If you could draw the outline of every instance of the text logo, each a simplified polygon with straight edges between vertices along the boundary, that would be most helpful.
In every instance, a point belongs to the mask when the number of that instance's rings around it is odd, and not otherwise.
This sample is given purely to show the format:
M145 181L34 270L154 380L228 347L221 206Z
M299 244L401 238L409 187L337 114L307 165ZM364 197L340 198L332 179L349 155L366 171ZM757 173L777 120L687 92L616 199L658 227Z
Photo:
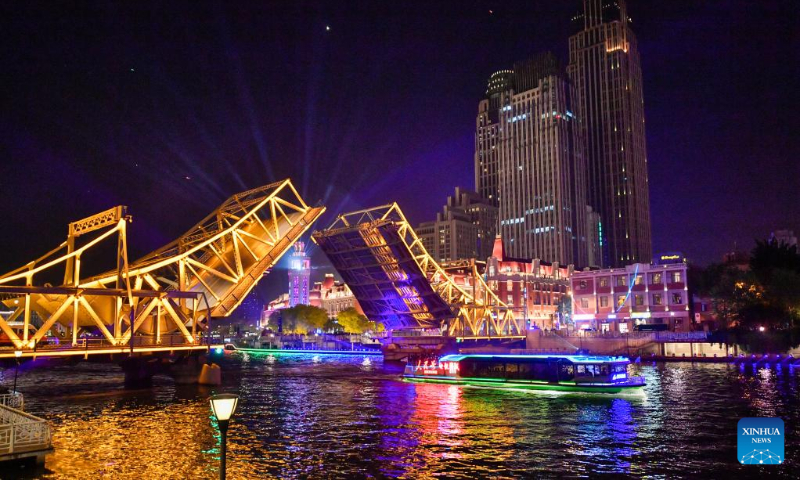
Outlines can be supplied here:
M760 465L782 464L784 460L784 437L785 433L783 420L779 418L741 418L737 426L738 448L737 455L740 463Z

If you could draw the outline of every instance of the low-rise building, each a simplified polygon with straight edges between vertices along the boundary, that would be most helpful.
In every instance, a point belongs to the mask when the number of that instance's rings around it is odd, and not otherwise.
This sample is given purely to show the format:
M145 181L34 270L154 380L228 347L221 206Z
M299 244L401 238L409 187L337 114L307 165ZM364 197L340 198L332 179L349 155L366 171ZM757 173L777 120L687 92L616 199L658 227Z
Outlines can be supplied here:
M573 272L570 280L572 295L572 317L576 328L625 333L635 330L655 330L688 331L693 329L687 283L687 265L683 263L661 265L634 264L621 268Z
M487 260L486 277L488 285L501 300L513 308L516 317L526 319L530 328L557 329L563 325L558 314L559 305L569 290L569 279L573 269L572 265L562 266L556 262L550 263L536 259L516 259L505 256L502 240L498 237L495 242L492 256Z

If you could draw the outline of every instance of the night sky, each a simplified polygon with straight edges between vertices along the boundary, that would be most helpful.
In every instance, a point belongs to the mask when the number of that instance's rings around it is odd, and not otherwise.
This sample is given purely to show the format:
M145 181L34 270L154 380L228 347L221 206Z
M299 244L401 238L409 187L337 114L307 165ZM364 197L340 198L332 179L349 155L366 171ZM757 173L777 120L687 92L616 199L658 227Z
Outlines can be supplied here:
M128 205L134 221L129 234L134 257L174 239L235 192L290 176L308 203L323 202L329 211L316 228L327 226L339 212L398 201L413 223L432 219L456 185L473 188L473 143L475 116L489 74L541 50L553 50L566 62L571 15L577 11L578 0L532 0L513 2L304 1L207 3L191 2L140 2L61 2L5 4L0 8L0 113L0 205L2 209L0 271L10 270L57 246L66 236L67 223L118 204ZM680 251L699 264L719 260L725 250L750 250L754 238L763 238L776 228L790 228L800 235L800 149L797 92L800 64L797 4L791 1L629 0L629 7L642 58L654 252ZM285 271L261 287L265 299L285 289ZM322 264L324 256L315 251L314 262Z

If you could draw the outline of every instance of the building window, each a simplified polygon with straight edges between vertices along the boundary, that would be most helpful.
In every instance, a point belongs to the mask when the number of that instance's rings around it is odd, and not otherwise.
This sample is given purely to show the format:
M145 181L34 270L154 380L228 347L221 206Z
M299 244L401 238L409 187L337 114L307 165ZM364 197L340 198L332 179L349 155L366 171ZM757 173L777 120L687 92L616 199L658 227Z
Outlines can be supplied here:
M641 295L635 295L635 305L638 306L642 306L643 304L643 296Z
M606 296L601 296L600 298L599 296L600 302L600 306L603 307L607 307L608 305L608 297Z
M651 277L651 284L661 284L662 278L662 274L660 273L653 273Z
M589 304L588 299L584 298L582 298L581 301L581 308L586 309L590 308L589 307Z
M671 279L672 283L681 283L682 279L681 272L677 271L671 273Z
M643 282L643 277L640 273L639 275L636 275L634 282L635 285L641 285Z
M624 295L619 295L617 301L617 308L619 308L623 306L625 302L626 298L626 296Z
M622 276L618 276L617 279L617 286L625 286L626 284L626 277Z
M672 303L675 304L681 304L682 302L682 294L680 293L673 293L672 296Z
M660 294L653 294L653 305L662 305L662 295Z
M587 287L587 283L586 280L580 280L579 284L581 289L585 289Z
M602 277L599 281L599 286L602 287L608 287L608 278L606 277Z

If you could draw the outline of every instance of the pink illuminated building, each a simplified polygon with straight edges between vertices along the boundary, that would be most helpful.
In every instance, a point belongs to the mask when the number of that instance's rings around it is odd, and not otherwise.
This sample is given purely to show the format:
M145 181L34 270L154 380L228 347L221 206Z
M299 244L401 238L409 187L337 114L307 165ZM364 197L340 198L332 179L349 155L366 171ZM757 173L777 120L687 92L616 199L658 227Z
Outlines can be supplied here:
M690 331L692 327L687 282L687 265L683 263L660 265L643 264L637 263L620 268L574 272L571 278L572 302L572 318L577 329L626 333L636 330L651 330Z

